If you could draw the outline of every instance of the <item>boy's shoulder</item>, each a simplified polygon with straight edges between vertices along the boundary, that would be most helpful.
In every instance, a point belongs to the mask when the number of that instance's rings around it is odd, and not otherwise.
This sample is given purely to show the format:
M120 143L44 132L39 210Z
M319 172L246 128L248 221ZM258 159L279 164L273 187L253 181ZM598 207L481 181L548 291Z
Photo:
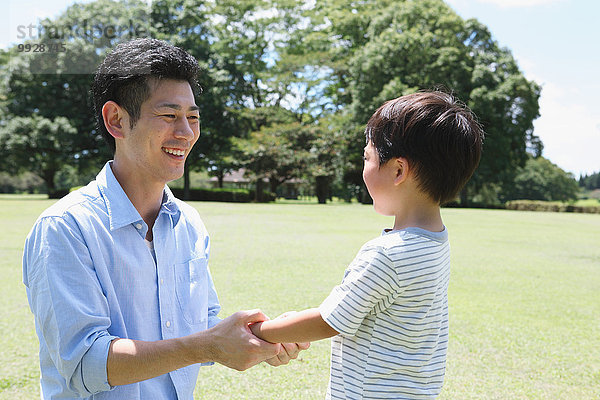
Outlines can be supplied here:
M400 247L411 246L417 246L424 243L435 243L444 244L448 242L448 233L446 228L440 232L433 232L420 228L412 227L396 230L384 230L381 236L372 239L363 245L363 249L379 248L386 251Z

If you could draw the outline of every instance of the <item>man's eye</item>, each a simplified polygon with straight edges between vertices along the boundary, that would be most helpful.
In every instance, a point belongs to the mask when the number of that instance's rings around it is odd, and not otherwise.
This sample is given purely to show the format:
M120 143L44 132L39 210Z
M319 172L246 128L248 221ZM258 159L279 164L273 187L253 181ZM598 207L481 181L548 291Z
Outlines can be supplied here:
M198 116L189 116L188 118L196 120L200 119L199 118Z
M177 117L173 114L165 114L163 115L161 116L163 117L170 118L174 118L173 119Z

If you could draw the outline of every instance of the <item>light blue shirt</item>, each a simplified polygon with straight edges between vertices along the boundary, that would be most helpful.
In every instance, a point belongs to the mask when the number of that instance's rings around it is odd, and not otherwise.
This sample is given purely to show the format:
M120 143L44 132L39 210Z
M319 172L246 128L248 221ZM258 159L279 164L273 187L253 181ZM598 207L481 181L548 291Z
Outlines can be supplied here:
M40 344L41 392L42 399L192 399L200 365L195 364L149 380L129 385L112 387L108 384L106 368L109 345L116 338L150 341L180 337L217 325L220 308L208 267L209 237L196 210L173 196L169 188L165 186L163 202L153 228L153 241L156 263L144 239L148 228L116 179L108 162L93 182L57 202L40 216L26 239L23 260L23 277Z

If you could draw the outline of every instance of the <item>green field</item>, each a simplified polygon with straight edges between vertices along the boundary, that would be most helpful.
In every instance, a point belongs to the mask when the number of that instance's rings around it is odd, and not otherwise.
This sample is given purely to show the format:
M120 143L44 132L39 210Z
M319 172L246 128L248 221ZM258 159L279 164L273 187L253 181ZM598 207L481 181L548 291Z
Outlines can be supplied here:
M600 399L600 215L561 213L538 213L492 210L443 209L443 217L449 231L452 250L452 272L450 289L451 335L446 380L440 399ZM390 225L391 219L376 215L371 207L354 204L252 204L192 203L200 212L212 237L211 268L222 305L224 317L240 309L260 308L273 318L285 311L317 306L341 279L345 268L362 244ZM37 341L21 278L21 255L24 239L39 213L53 202L38 197L0 196L0 304L2 311L0 322L0 399L38 399ZM262 364L246 372L236 372L217 365L201 370L195 398L214 399L323 399L327 384L329 357L329 340L316 343L296 361L286 367L274 368Z

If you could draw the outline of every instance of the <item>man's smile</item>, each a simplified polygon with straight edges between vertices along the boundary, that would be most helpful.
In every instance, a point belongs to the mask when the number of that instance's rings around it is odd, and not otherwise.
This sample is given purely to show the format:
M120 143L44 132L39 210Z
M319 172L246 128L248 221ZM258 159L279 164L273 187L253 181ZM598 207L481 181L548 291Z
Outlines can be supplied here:
M172 155L172 156L181 157L185 156L186 153L185 150L181 150L179 149L162 147L162 150L166 153Z

